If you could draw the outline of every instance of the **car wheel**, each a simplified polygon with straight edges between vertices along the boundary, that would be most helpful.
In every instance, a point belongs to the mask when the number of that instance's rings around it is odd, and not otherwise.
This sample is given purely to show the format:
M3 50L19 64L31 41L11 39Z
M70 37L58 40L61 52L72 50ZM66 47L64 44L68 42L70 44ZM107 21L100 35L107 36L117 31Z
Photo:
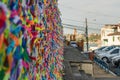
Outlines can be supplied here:
M109 63L108 58L105 57L101 59L103 60L103 61L108 63L108 61Z
M116 69L119 65L118 61L115 61L114 63L114 67L116 67Z

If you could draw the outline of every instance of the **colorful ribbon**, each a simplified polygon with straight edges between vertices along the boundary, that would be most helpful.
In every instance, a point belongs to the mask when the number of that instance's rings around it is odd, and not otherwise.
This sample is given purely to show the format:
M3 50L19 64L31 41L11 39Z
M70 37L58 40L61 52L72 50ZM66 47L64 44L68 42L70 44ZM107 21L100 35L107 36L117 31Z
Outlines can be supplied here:
M0 51L0 56L1 54L3 60L0 60L0 74L2 71L3 75L2 80L62 80L63 54L63 39L62 41L63 33L59 10L57 6L57 1L59 0L2 0L2 2L0 2L0 50L2 49L2 51Z

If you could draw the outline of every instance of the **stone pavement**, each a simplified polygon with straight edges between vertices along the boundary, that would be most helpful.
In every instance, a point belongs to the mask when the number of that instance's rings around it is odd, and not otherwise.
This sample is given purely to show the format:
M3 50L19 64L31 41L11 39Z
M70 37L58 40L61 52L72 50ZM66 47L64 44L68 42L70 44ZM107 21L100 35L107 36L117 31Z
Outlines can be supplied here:
M80 62L85 60L89 60L90 61L86 55L82 54L79 50L69 46L65 46L64 53L64 64L65 68L64 69L64 73L65 73L63 77L63 80L120 80L120 78L116 77L111 74L106 72L102 69L96 64L95 63L93 64L94 70L93 68L94 72L94 76L93 77L89 74L86 74L85 71L81 70L80 71L77 65L72 65L69 63L73 61L74 62Z
M77 66L75 65L76 66L71 66L70 63L72 60L74 62L75 61L79 62L80 60L80 62L84 60L89 60L86 56L80 53L80 51L72 47L68 46L69 47L65 46L64 53L64 64L65 66L64 73L65 71L64 80L90 80L88 79L84 79L87 77L84 77L88 75L82 75L86 73L84 72L85 73L80 73L80 72Z

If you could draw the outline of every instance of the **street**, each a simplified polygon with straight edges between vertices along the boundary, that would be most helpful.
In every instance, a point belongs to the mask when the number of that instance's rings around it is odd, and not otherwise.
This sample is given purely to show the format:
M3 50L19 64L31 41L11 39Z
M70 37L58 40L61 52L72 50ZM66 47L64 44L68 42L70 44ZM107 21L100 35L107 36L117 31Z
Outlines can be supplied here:
M107 72L101 68L100 67L100 66L93 62L94 61L89 60L89 58L85 55L81 53L78 49L68 46L65 45L64 50L64 66L65 66L64 70L64 74L63 79L66 80L120 80L120 78L113 75ZM88 65L84 66L84 70L83 71L80 67L81 64L87 64L85 63L90 64L92 64L92 68L91 69L90 65ZM92 74L93 72L93 76ZM88 71L90 72L87 72Z

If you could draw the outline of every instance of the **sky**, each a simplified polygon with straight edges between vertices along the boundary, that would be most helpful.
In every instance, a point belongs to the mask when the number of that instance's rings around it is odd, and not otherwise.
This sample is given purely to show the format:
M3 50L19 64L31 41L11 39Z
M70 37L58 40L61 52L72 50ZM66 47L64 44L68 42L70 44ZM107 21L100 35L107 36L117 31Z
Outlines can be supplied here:
M63 24L67 24L74 25L74 26L72 26L62 25L65 27L64 30L64 34L69 34L73 33L73 29L70 28L75 28L73 27L76 26L78 30L79 27L79 29L78 33L85 33L85 18L87 18L88 26L88 32L91 33L100 33L100 29L106 24L118 24L120 21L120 0L58 0L59 10L60 8L62 22Z

